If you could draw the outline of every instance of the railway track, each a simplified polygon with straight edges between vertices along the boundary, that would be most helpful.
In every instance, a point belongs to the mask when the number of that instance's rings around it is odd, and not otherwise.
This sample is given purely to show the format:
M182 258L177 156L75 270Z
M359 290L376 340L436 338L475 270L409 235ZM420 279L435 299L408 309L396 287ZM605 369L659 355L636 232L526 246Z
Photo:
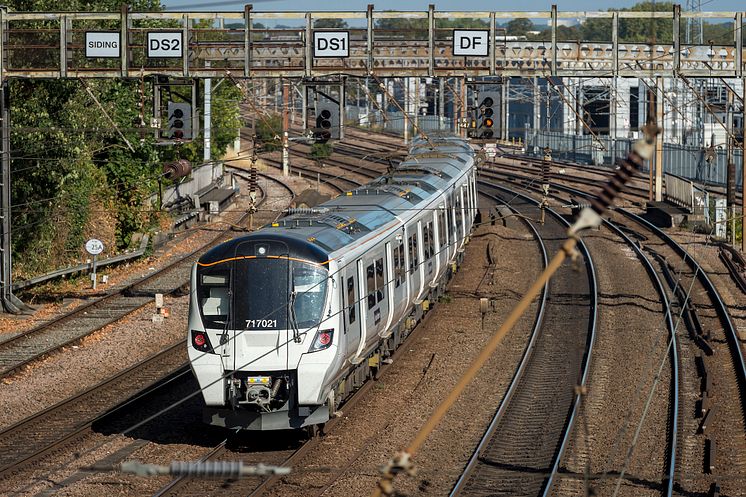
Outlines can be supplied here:
M0 343L0 377L11 375L30 363L47 356L65 347L76 343L85 337L134 312L150 302L155 293L172 294L188 282L192 264L202 253L231 236L232 230L229 228L216 235L210 242L175 260L144 278L123 288L111 291L102 297L79 307L75 310L6 340ZM237 224L243 223L248 215L243 215ZM260 203L267 197L262 193ZM288 188L283 183L277 182L283 188Z
M122 412L132 407L132 403L121 400L134 397L143 397L174 378L188 375L188 364L182 341L78 394L19 422L0 432L0 478L6 478L22 471L34 462L48 455L73 446L91 432L92 424L111 411ZM191 267L194 258L229 235L228 229L210 242L174 264L181 264ZM293 196L292 190L282 182L266 177L276 182L277 188ZM72 322L77 317L77 313L73 313L60 322ZM269 198L268 192L262 192L262 202ZM270 213L267 222L275 219L278 214ZM241 216L242 222L248 214ZM134 298L138 302L144 297ZM188 282L188 277L180 285Z
M227 443L221 443L204 456L203 461L216 461L227 459L234 461L240 460L245 464L262 464L294 467L298 463L325 439L315 434L303 440L303 434L287 435L284 439L282 434L278 443L278 435L272 432L257 433L252 432L247 435L249 442L243 447L231 448ZM187 477L175 478L155 493L154 497L177 496L181 497L219 495L226 491L219 482L213 481L197 480ZM244 478L231 483L228 492L232 495L247 495L253 497L272 495L277 485L283 480L281 476ZM371 376L340 408L349 410L363 399L376 383ZM400 346L403 347L417 339L432 315L429 311ZM333 434L337 426L343 419L335 416L324 425L324 436ZM391 364L383 364L376 379L381 378L385 379ZM305 471L316 471L322 474L327 472L322 463L315 468L306 468Z
M180 341L170 347L74 396L0 431L0 479L4 479L24 469L46 455L75 446L78 440L90 433L94 422L105 412L123 409L130 406L129 402L121 400L137 396L143 397L153 390L166 379L187 373L188 369L184 343Z
M577 383L584 384L594 339L596 318L596 289L595 270L589 254L581 242L580 246L585 262L582 270L574 271L565 264L550 282L548 303L544 309L543 325L522 364L506 397L462 477L457 483L452 495L480 495L491 494L518 495L538 495L554 472L558 455L558 448L564 441L572 425L578 400L574 387ZM567 227L558 214L552 212L546 223L535 227L551 253L556 252L564 239ZM536 217L538 209L528 198L482 183L482 191L493 191L521 215L528 218ZM587 329L587 333L577 333L578 328Z
M676 440L672 442L676 454L675 471L670 471L671 480L666 485L668 495L688 495L694 492L711 493L718 489L736 494L746 474L746 427L744 423L746 378L742 347L726 306L709 278L692 256L680 245L663 232L639 216L624 209L617 208L609 217L622 230L636 235L649 258L654 260L658 277L668 283L668 298L672 303L679 345L680 381L678 387L678 431ZM552 183L552 188L562 193L561 198L563 202L569 201L568 197L587 198L589 194L567 186ZM495 175L513 181L525 181L527 177L506 173ZM630 222L636 225L634 229L624 224Z

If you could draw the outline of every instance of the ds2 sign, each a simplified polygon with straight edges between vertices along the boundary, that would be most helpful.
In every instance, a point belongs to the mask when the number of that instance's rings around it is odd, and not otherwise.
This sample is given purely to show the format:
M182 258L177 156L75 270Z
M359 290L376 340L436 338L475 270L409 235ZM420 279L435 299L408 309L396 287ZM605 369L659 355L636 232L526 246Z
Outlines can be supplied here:
M183 56L182 39L182 32L149 32L147 39L147 56L150 58L179 58Z

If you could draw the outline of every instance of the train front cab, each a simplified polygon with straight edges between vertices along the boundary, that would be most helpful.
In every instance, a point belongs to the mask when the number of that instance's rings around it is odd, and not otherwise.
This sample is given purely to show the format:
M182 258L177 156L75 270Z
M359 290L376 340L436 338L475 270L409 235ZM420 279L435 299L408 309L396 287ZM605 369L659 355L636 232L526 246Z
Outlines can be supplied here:
M338 342L338 306L335 308L325 254L306 244L266 237L250 237L231 245L228 252L201 258L193 270L193 291L191 297L189 354L192 367L202 389L206 405L204 416L206 422L219 426L257 430L297 428L323 423L329 418L329 410L324 405L321 389L329 370L335 367Z

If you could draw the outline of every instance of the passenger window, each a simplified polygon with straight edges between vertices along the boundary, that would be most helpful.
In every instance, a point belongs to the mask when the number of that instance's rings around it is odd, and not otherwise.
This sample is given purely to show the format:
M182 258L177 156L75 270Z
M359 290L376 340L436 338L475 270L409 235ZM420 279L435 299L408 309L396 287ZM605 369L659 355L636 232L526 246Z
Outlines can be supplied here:
M429 225L426 225L423 230L423 243L424 259L427 260L429 259L431 254L429 249L430 243Z
M439 239L439 246L443 247L446 243L445 219L444 211L440 210L438 217Z
M372 264L367 267L366 271L367 291L367 295L368 309L372 309L376 303L375 288L375 274L374 265Z
M430 257L435 256L435 245L434 234L433 221L428 222L426 232L427 230L427 237L425 243L425 249L428 254L426 257L427 260Z
M349 307L348 316L348 320L350 324L354 323L356 319L356 312L357 304L355 296L355 291L354 278L347 278L347 298Z
M402 241L394 250L394 263L395 285L398 289L403 280L403 274L405 265L404 254L404 245Z
M415 234L408 238L409 257L410 259L409 269L412 271L417 271L419 263L418 259L418 255L417 238L416 234Z
M379 258L375 264L376 268L376 277L375 275L377 294L377 302L382 301L384 296L384 277L383 262L383 258Z

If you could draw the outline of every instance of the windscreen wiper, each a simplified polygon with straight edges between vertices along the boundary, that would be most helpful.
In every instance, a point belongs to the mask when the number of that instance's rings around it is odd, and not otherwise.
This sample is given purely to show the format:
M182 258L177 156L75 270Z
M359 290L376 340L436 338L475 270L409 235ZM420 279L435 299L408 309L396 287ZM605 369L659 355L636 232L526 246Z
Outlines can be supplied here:
M293 330L293 341L296 343L301 343L300 332L297 325L297 320L295 311L294 306L296 299L296 293L294 289L290 295L289 301L290 311L290 318L291 326Z

